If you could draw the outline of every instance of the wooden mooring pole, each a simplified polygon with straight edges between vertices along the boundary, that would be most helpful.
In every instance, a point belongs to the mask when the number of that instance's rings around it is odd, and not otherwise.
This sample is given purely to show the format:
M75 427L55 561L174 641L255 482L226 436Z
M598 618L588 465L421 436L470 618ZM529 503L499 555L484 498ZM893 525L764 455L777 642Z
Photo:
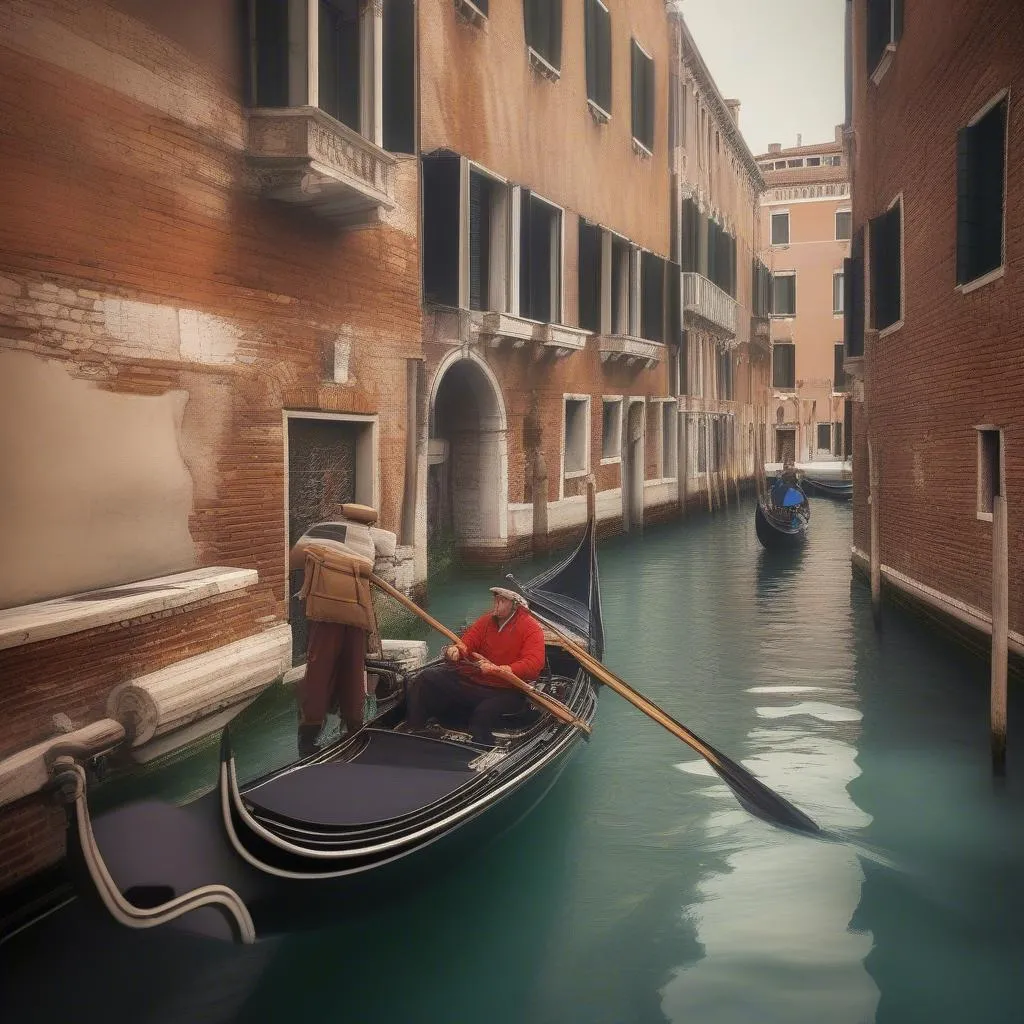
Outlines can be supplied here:
M1000 495L993 498L992 623L991 663L991 747L993 773L1004 777L1006 769L1008 640L1008 533L1006 499Z
M872 443L869 435L867 445L868 451L869 473L870 533L870 570L872 614L876 628L881 626L881 594L879 524L879 478L877 462L874 456Z

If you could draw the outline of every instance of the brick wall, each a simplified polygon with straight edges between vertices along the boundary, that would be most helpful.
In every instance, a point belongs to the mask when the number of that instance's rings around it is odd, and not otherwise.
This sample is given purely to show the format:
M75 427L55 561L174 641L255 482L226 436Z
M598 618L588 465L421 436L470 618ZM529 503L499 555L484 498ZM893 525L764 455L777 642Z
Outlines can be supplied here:
M870 431L879 466L881 561L941 592L987 611L991 604L991 524L977 519L977 425L992 424L1005 429L1005 488L1009 510L1010 628L1024 629L1024 506L1019 498L1024 481L1024 300L1024 107L1019 98L1024 87L1024 8L1014 0L963 0L945 5L941 19L924 2L906 3L904 32L887 73L877 85L868 81L865 54L865 1L858 0L854 9L854 229L886 210L896 195L903 195L903 326L884 337L868 336L865 352L865 401L855 412L855 545L869 551L866 431ZM1000 279L965 295L956 291L957 134L994 95L1010 88L1005 216L1005 273Z

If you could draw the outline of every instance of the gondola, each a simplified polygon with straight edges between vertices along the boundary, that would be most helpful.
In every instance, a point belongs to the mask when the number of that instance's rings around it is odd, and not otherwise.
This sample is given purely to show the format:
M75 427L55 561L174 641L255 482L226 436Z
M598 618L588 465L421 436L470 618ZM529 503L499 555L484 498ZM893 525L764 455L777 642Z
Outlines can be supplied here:
M766 497L758 497L755 512L755 529L758 540L767 550L784 550L800 547L805 541L810 519L810 507L806 496L799 486L777 480L769 490Z
M319 925L375 904L405 884L425 882L436 869L458 863L461 854L495 837L522 818L550 790L583 738L581 730L533 707L509 719L492 746L477 746L468 735L435 725L417 734L404 731L406 679L384 662L367 667L396 676L393 697L380 703L372 721L314 754L249 783L240 782L228 728L222 735L218 781L213 791L184 807L153 800L130 803L90 819L83 768L69 759L55 773L68 805L71 830L69 859L87 891L125 926L146 928L164 924L208 935L244 941ZM595 523L591 520L579 545L567 558L520 588L537 613L599 658L604 653ZM538 685L589 725L594 719L597 703L595 682L561 646L549 643L545 670Z
M849 480L829 480L818 478L804 477L803 487L806 492L813 495L843 501L851 500L853 495L853 482Z

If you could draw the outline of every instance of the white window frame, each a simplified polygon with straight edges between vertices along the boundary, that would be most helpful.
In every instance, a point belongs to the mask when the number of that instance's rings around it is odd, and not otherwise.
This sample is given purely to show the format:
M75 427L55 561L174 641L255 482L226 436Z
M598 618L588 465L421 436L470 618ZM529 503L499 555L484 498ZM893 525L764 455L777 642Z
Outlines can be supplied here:
M622 440L623 395L602 395L602 449L600 465L621 464ZM604 411L607 406L617 406L617 412L614 416L615 455L605 456L605 447L606 435L604 429Z
M983 424L975 427L976 441L976 519L980 521L993 522L993 512L983 510L983 478L982 467L984 454L982 440L983 433L994 432L998 434L999 440L999 476L1004 498L1006 481L1005 466L1005 436L1003 428L990 424Z
M561 429L560 478L559 492L560 498L564 497L564 481L587 476L590 472L591 401L591 396L586 394L574 394L564 393L563 398L563 411ZM584 404L584 468L573 470L566 470L566 457L569 440L567 433L567 409L570 402Z
M777 277L791 277L796 278L797 274L796 270L786 270L776 271L772 270L772 283L773 293L772 298L774 307L774 279ZM796 314L795 307L793 313L772 313L772 319L781 320L791 320L795 318Z
M895 0L889 0L890 16L889 40L877 65L869 77L876 87L880 84L892 63L897 49L897 43L894 39L895 29Z
M833 288L832 292L833 296L833 317L843 317L845 309L845 276L843 270L834 270L832 274ZM840 309L835 309L836 281L838 279L840 283Z
M355 486L355 502L380 509L380 493L379 414L369 415L290 410L282 410L284 475L284 521L287 525L290 508L289 481L289 420L325 420L362 425L366 428L356 442ZM289 549L285 537L283 592L286 604L290 600L289 573Z
M1005 87L996 94L970 119L965 127L969 128L973 127L1005 99L1007 103L1007 117L1004 133L1003 200L1002 249L1000 266L970 281L955 285L955 291L962 295L967 294L1004 277L1006 269L1007 199L1009 139L1010 133L1010 112L1011 90Z
M514 303L515 315L534 323L550 323L565 324L565 295L564 278L566 209L537 192L530 190L530 198L538 200L559 213L559 229L557 241L558 250L557 259L553 258L551 262L552 277L551 290L553 298L552 304L558 318L547 321L537 321L527 317L522 313L519 303L519 271L522 210L522 193L519 185L512 203L512 234L514 242L511 264L510 283L514 276L515 285L511 290L509 304L512 308ZM468 281L468 251L464 262ZM466 218L468 223L468 202Z
M470 270L471 224L469 197L470 176L473 171L504 187L504 217L496 217L491 210L491 240L489 258L489 271L487 312L511 312L511 268L513 264L513 250L518 257L518 243L513 247L513 236L518 237L519 220L516 219L517 231L512 230L514 208L511 183L503 176L474 161L464 158L461 162L460 189L460 291L464 299L463 308L470 309ZM495 223L502 225L504 237L495 239Z
M835 210L834 216L834 228L835 240L841 242L850 242L852 239L852 208L846 207ZM850 236L841 239L838 235L838 216L842 214L850 215Z
M769 217L769 239L771 247L776 248L786 248L792 244L792 230L790 210L788 208L780 210L771 210ZM773 227L774 218L783 216L786 218L787 226L787 242L774 243L773 238L774 234Z
M879 339L887 337L897 332L904 326L906 311L905 225L905 218L904 195L900 191L886 207L887 213L899 202L900 210L900 315L897 321L878 333ZM870 220L867 233L868 249L870 251ZM870 287L865 290L870 293ZM869 311L866 307L866 316ZM870 282L870 276L866 279Z

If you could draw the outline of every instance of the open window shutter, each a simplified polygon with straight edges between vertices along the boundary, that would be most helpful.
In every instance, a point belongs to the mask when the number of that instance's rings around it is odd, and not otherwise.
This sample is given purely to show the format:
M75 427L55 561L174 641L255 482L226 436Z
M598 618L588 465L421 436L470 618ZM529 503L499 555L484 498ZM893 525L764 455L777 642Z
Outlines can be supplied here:
M460 158L455 154L423 156L423 214L423 288L425 301L455 307L459 306L460 169Z
M587 222L581 218L579 222L579 287L578 291L579 311L579 327L596 332L600 330L600 265L601 243L600 227Z
M598 45L598 103L608 113L612 113L612 53L611 16L609 11L597 6L596 21Z
M977 183L973 225L975 233L974 276L979 276L998 268L1002 263L1005 160L1006 100L994 107L972 130L972 159L971 176Z
M644 119L644 135L643 140L648 149L653 153L655 133L654 125L655 109L655 70L653 60L641 57L644 71L644 95L643 99Z
M892 0L892 43L898 43L903 35L904 12L904 0Z
M643 141L643 130L641 105L643 101L643 71L642 64L643 56L634 40L631 46L631 128L633 137Z
M487 306L488 265L490 252L490 224L489 191L488 183L483 176L477 173L471 173L469 190L470 220L470 308L474 310L485 310Z
M586 86L588 98L599 104L599 75L598 71L599 57L599 48L597 22L598 5L596 0L585 0L584 15L584 24L586 71Z
M382 34L383 82L383 147L391 152L415 153L415 0L384 0ZM477 0L477 4L486 14L486 0Z
M529 318L533 316L533 299L531 283L532 251L532 227L531 194L528 189L522 187L521 192L520 219L520 315Z
M537 15L537 0L523 0L525 38L527 45L536 49L538 45L537 32L538 34Z
M668 334L666 341L671 344L680 344L682 339L681 320L681 267L677 264L669 262L666 265L667 282L666 293Z
M957 145L957 251L956 268L958 284L964 284L972 278L972 263L971 186L969 156L969 128L963 128L958 132Z
M545 56L555 68L561 68L562 20L562 0L547 0L549 7L549 29L548 52Z

